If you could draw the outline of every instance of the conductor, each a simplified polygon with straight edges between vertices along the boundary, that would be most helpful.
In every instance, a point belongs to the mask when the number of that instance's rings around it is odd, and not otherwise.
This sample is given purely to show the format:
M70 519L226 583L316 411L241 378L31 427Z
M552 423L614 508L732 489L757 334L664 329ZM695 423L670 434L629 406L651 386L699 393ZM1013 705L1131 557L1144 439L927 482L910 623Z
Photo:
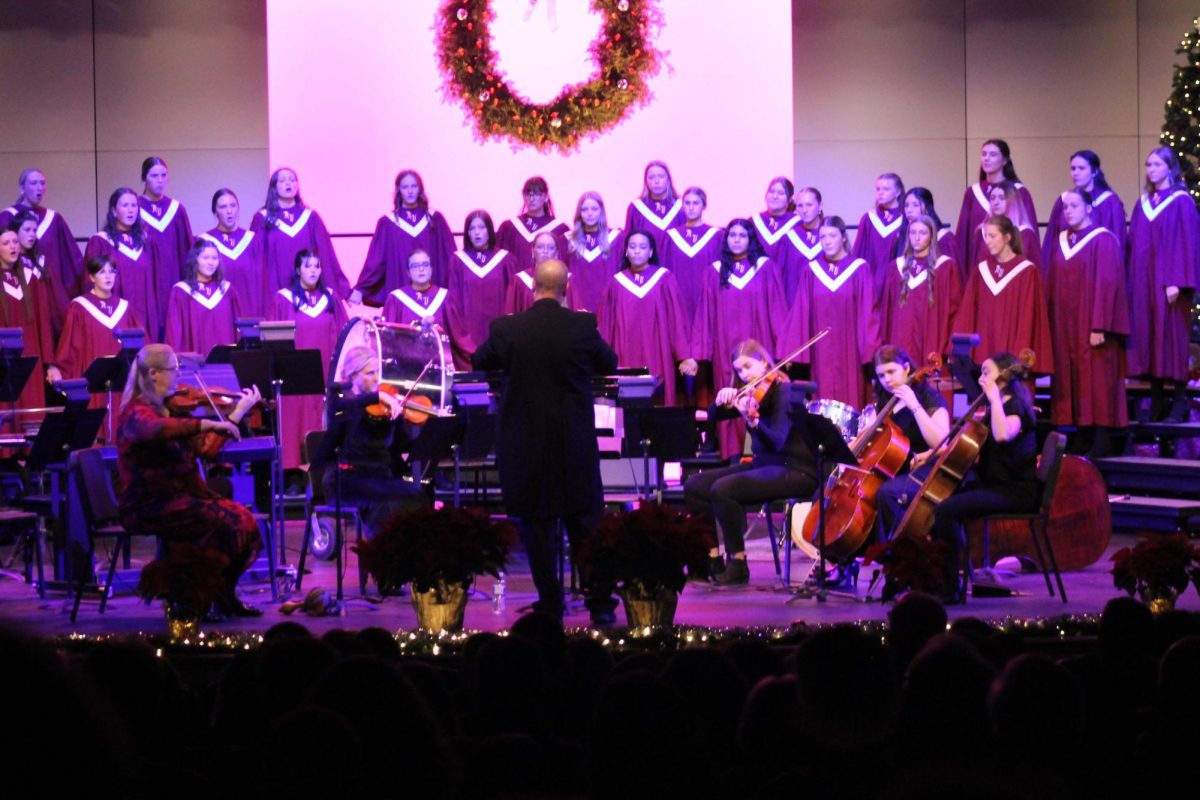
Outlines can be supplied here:
M598 520L603 504L593 406L592 375L609 373L618 366L617 356L599 335L595 315L563 308L567 285L567 268L560 260L546 260L535 266L533 306L528 310L491 321L488 339L474 352L473 363L477 370L499 370L505 372L500 401L497 457L500 481L507 512L518 518L538 596L533 609L561 618L564 610L562 588L556 572L555 521L563 521L573 553ZM585 601L594 624L612 624L616 605L609 586L596 586L588 574L581 574Z

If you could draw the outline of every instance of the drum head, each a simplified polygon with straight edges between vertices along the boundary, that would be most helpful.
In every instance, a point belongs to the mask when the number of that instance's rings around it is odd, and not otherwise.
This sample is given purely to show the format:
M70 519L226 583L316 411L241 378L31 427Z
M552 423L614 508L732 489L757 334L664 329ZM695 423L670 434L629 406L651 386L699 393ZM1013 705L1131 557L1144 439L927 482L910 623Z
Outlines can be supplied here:
M341 333L331 366L330 383L349 381L343 369L347 355L355 348L361 346L369 348L379 360L382 382L394 385L403 396L416 384L413 395L421 395L432 401L434 412L441 416L449 415L451 396L450 388L453 372L452 363L448 361L446 338L436 326L402 325L360 318L351 321Z
M859 429L859 413L854 407L836 400L826 399L811 400L807 405L807 410L811 413L825 417L835 425L841 434L844 440L848 442L854 438Z

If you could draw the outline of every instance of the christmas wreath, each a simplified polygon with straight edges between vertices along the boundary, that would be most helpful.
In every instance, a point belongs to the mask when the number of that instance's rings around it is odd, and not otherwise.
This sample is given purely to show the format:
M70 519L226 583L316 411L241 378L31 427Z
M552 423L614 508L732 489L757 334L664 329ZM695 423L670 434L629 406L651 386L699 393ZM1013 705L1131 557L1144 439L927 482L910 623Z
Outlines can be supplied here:
M557 150L565 154L576 149L584 138L593 138L623 121L633 109L646 105L652 97L647 82L659 69L663 55L651 44L663 22L653 0L590 0L591 9L603 18L602 30L588 48L597 69L586 82L566 86L550 103L534 104L517 94L498 67L489 26L495 15L488 0L445 0L439 10L435 27L439 65L444 78L443 92L446 100L461 103L481 140L508 139L517 147L531 146L542 152Z

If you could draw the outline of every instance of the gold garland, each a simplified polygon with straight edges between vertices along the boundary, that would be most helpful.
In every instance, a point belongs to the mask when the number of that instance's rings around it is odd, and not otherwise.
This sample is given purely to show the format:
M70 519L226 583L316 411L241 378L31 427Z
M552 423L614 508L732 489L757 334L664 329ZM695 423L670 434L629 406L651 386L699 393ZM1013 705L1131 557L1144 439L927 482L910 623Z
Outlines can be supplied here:
M591 9L603 17L601 32L588 48L596 70L587 82L566 86L552 102L532 104L515 92L499 69L489 27L494 17L489 0L445 0L437 13L436 33L439 67L444 77L443 92L445 99L462 105L480 140L509 139L516 148L529 145L542 152L557 151L565 154L577 149L584 138L592 139L623 121L634 109L646 105L652 97L647 82L661 67L662 55L651 42L663 23L653 0L590 0Z

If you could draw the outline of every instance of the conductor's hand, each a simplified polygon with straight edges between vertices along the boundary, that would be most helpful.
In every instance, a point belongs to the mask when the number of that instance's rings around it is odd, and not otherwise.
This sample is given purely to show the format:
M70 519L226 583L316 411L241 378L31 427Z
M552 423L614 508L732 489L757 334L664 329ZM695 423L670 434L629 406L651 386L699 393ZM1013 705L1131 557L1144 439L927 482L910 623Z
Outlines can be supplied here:
M687 358L680 362L678 370L681 375L691 377L696 375L698 370L698 365L695 359Z
M1104 332L1094 331L1089 334L1089 344L1093 347L1099 347L1104 345L1105 341L1105 336Z
M226 420L219 421L217 420L204 419L201 424L201 432L215 431L224 435L228 436L236 441L240 440L241 434L239 429L236 423Z
M253 385L249 388L243 389L234 409L230 417L235 422L240 421L250 409L259 403L263 399L257 385Z
M379 396L380 402L388 408L390 419L395 421L403 412L403 408L399 398L389 393L380 391Z
M1173 303L1178 299L1180 292L1180 287L1173 285L1165 287L1166 297L1169 304Z
M715 400L715 404L719 406L733 406L737 394L737 390L731 387L726 387L718 391Z

